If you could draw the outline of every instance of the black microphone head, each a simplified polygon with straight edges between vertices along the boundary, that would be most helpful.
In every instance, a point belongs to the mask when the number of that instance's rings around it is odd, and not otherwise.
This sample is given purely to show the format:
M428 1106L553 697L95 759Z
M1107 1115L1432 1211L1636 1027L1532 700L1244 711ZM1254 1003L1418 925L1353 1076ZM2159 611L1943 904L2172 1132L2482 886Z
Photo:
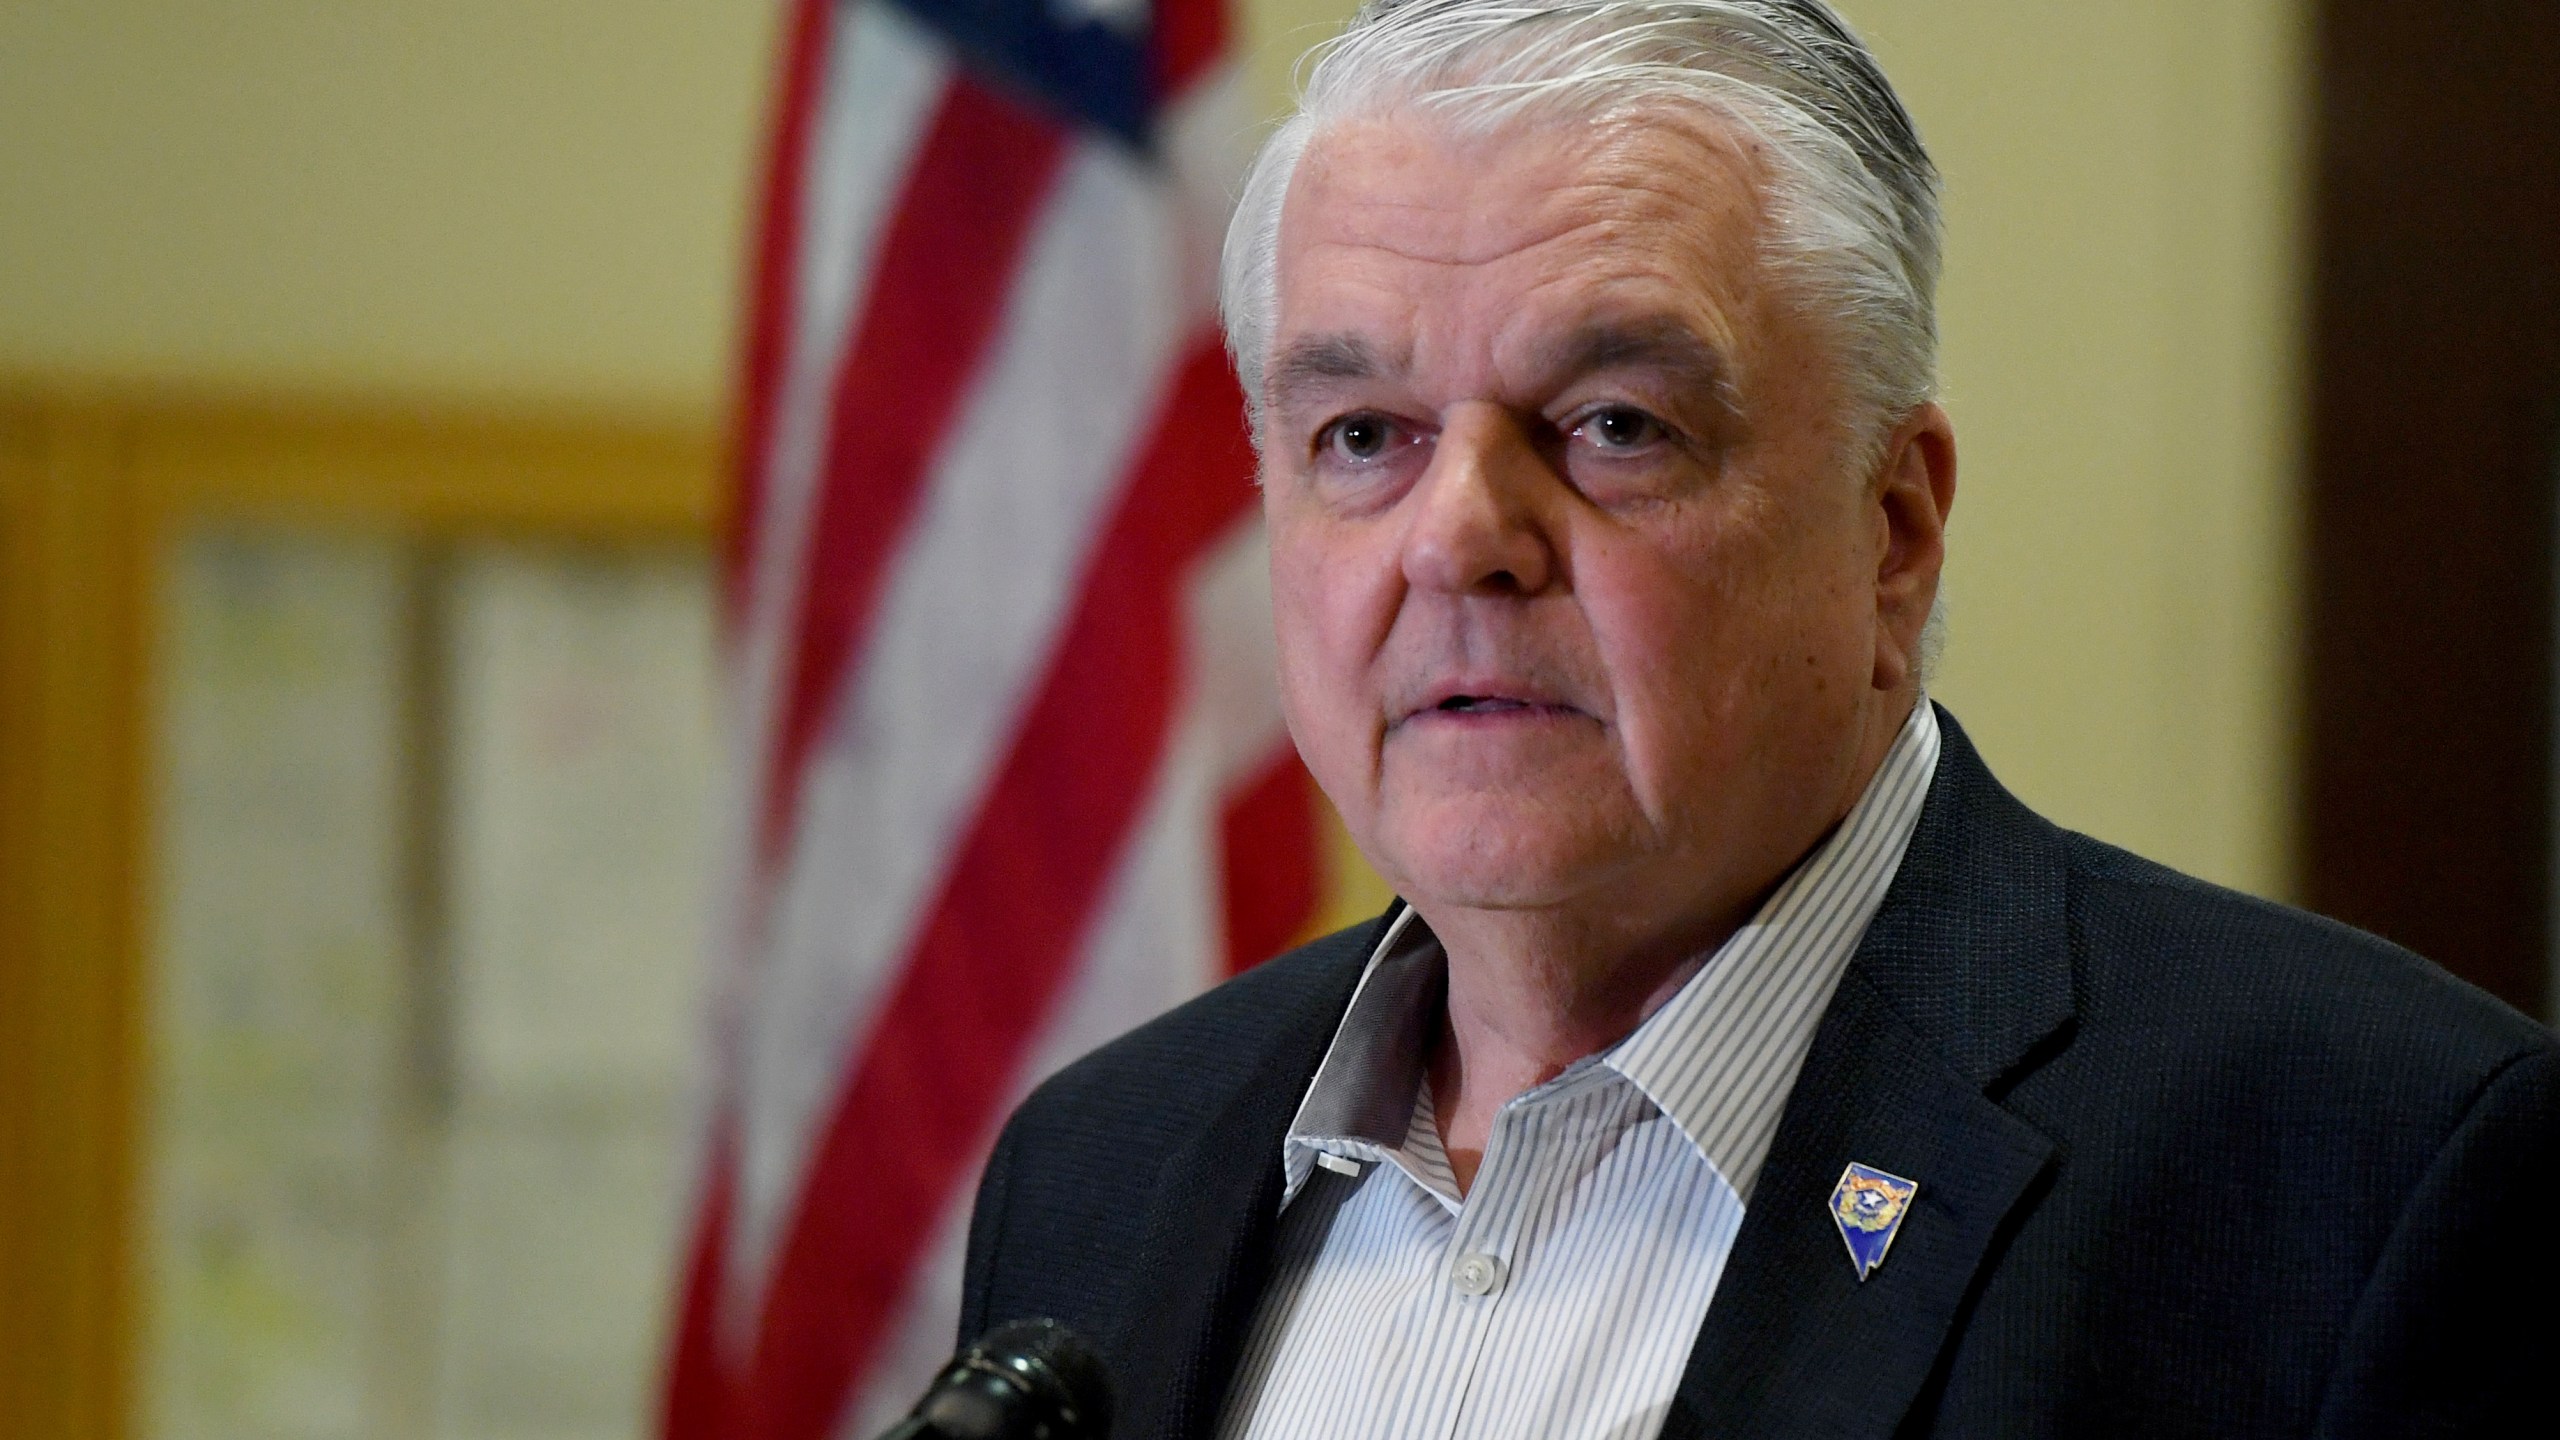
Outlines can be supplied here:
M1106 1369L1093 1349L1064 1325L1046 1318L1007 1322L979 1338L955 1357L915 1409L914 1416L930 1425L930 1433L951 1440L1108 1440L1113 1402Z

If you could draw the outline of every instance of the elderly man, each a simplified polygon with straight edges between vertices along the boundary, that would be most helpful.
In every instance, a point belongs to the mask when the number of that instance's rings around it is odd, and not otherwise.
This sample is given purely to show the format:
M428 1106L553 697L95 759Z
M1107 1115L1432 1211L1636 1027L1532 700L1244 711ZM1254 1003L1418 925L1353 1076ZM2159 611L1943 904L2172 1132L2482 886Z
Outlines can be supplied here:
M2556 1276L2546 1231L2560 1213L2560 1051L2547 1033L2381 941L2175 875L2039 820L2005 792L1922 684L1956 468L1952 425L1933 401L1936 176L1885 76L1822 0L1412 0L1371 5L1314 67L1303 107L1261 155L1228 240L1226 318L1261 445L1284 694L1294 739L1365 853L1405 898L1377 923L1290 954L1088 1057L1032 1097L995 1151L972 1228L966 1327L1050 1314L1095 1337L1119 1379L1123 1436L2465 1435L2519 1396Z

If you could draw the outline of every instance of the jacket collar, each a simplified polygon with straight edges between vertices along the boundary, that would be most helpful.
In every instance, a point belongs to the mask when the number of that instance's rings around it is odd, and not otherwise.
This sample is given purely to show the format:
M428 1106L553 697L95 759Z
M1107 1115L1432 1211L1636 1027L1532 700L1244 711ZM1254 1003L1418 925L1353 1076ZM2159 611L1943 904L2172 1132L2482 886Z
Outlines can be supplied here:
M1930 1047L1977 1090L1996 1088L2045 1041L2068 1024L2075 1012L2068 935L2068 862L2062 831L2029 810L1997 782L1951 714L1938 710L1943 739L1940 769L1902 869L1865 937L1851 969Z

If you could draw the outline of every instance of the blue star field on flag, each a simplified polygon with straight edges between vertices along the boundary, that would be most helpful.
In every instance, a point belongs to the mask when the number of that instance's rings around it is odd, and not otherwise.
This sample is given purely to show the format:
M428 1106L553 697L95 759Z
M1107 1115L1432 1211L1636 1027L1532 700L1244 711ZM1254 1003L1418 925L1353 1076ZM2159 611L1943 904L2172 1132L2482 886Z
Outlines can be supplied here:
M1065 120L1109 133L1140 149L1147 146L1156 98L1149 49L1149 9L1143 0L892 0L899 8L949 41L974 70L1001 88L1011 90Z

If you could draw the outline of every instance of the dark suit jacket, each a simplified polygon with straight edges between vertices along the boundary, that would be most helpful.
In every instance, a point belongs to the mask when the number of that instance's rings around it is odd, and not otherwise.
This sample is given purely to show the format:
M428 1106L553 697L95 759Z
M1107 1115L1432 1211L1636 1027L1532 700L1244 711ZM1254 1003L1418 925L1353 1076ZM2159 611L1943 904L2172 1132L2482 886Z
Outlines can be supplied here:
M1662 1432L1670 1436L2379 1436L2484 1434L2509 1405L2550 1414L2560 1286L2560 1050L2548 1032L2407 953L2344 926L2212 887L2046 823L2006 793L1944 712L1945 749L1909 852L1820 1026ZM1283 1137L1374 941L1371 926L1303 946L1105 1047L1040 1087L1009 1123L984 1178L970 1239L963 1333L1014 1317L1053 1315L1097 1341L1118 1381L1122 1440L1211 1435L1270 1266ZM1887 1263L1857 1282L1825 1200L1852 1159L1920 1182Z

